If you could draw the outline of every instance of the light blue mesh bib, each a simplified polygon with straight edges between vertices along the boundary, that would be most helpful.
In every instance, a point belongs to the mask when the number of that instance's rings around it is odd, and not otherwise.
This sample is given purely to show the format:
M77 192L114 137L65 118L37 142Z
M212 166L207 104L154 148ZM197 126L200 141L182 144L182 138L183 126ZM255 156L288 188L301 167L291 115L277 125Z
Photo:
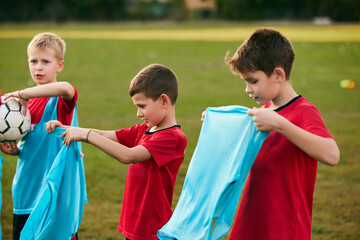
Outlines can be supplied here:
M46 134L58 140L61 145L60 151L57 151L47 174L42 182L42 187L34 207L20 235L20 240L35 239L41 239L64 240L71 239L78 229L81 221L84 207L87 201L86 196L86 189L84 168L81 153L81 142L72 142L68 148L63 145L60 136L66 129L57 128L50 134ZM75 106L71 126L78 126L77 113L77 109Z
M17 167L12 186L12 196L13 200L14 214L30 214L36 203L43 187L43 180L48 173L56 157L62 146L61 139L53 135L47 133L45 129L45 123L51 120L57 120L57 105L58 97L50 97L47 103L42 117L40 121L33 130L28 133L25 137L21 139L20 152L19 158L17 163Z
M174 239L183 240L199 240L218 239L225 235L230 229L242 189L252 165L263 142L269 133L259 132L254 123L251 116L246 114L248 108L237 106L227 106L216 108L208 108L206 112L206 116L201 130L197 146L192 157L187 173L181 195L175 210L170 220L162 229L158 231L158 237L162 240L170 240Z

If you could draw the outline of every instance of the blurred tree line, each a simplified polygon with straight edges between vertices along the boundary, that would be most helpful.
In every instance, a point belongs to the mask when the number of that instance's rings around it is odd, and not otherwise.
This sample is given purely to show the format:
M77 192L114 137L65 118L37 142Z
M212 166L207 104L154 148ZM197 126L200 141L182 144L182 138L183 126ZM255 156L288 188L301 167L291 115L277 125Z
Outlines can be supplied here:
M258 20L256 19L270 20L274 19L277 20L281 19L298 20L308 20L317 17L328 17L334 21L347 21L360 22L360 0L270 0L272 1L264 0L217 0L218 8L218 14L220 18L235 20ZM238 9L241 11L234 11L234 9Z
M7 22L50 21L56 22L79 21L109 21L132 20L169 20L173 19L178 20L185 20L189 15L185 5L185 0L12 0L14 1L5 0L0 2L0 22ZM217 9L209 14L194 14L191 16L205 16L208 18L228 20L310 20L316 17L328 17L334 21L345 21L360 22L360 0L253 0L216 0ZM208 0L196 0L199 1L210 1Z

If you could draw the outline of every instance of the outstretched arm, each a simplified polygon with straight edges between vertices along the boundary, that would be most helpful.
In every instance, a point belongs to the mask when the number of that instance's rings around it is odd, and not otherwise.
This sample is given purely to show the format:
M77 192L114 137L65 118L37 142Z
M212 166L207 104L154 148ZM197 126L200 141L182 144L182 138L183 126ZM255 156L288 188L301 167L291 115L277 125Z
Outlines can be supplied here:
M55 127L64 127L68 129L60 136L65 138L63 143L68 147L72 141L80 141L92 144L100 149L104 152L122 163L127 164L145 161L150 159L151 155L149 151L144 147L140 145L132 148L127 147L119 143L116 136L115 131L103 131L95 129L90 129L74 127L64 126L60 122L56 121L51 121L46 124L46 130L49 132L53 131Z
M252 116L255 123L260 131L271 131L273 130L279 132L303 151L313 158L319 161L329 165L334 166L338 164L340 156L340 152L338 147L335 141L331 138L325 138L311 133L295 125L286 119L275 112L269 109L261 109L256 108L248 110L248 114Z
M73 98L75 93L75 91L71 84L67 82L53 82L55 83L50 83L20 90L14 92L8 93L4 95L6 100L9 97L17 97L20 99L25 100L29 100L30 98L49 97L56 96L60 96L67 100L69 100Z
M145 161L150 159L151 155L149 151L144 147L140 145L130 148L123 145L118 142L116 136L115 131L107 132L99 132L96 130L94 131L86 131L87 138L87 142L94 145L106 153L122 163L127 164ZM106 136L103 135L106 134ZM113 140L116 139L116 141Z
M75 91L71 84L67 82L56 82L52 83L46 84L24 89L9 93L4 94L5 99L9 98L10 97L14 97L18 98L20 103L24 106L24 114L26 114L26 109L28 104L28 100L32 98L60 96L66 100L69 100L73 98L75 94Z

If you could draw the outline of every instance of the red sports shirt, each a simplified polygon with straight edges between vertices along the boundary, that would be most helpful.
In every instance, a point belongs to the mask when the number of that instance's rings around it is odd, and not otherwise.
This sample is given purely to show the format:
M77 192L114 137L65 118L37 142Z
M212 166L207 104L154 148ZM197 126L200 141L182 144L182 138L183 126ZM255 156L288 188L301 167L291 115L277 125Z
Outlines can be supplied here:
M309 156L278 132L272 131L268 137L264 142L249 174L244 190L237 215L230 235L229 240L310 240L311 236L311 224L312 216L313 196L318 162ZM309 102L304 97L299 96L284 106L276 110L278 114L284 117L294 124L307 131L325 138L333 138L323 122L320 114L316 107ZM263 106L268 109L270 104Z
M184 158L184 153L187 142L186 138L179 126L175 126L154 132L148 132L148 128L146 124L139 124L132 127L116 131L116 135L120 143L128 147L134 147L138 145L142 145L151 153L152 158L146 161L129 165L127 173L123 202L118 229L124 236L133 240L149 240L158 239L156 233L170 218L172 214L171 205L176 177L180 166Z
M57 105L57 111L58 121L65 125L70 125L71 123L73 110L74 110L78 97L78 95L77 91L74 86L75 93L74 97L70 100L66 100L61 97L60 96ZM28 101L28 108L30 112L31 118L31 124L35 124L39 123L42 117L47 103L49 99L49 97L43 97L41 98L33 98Z

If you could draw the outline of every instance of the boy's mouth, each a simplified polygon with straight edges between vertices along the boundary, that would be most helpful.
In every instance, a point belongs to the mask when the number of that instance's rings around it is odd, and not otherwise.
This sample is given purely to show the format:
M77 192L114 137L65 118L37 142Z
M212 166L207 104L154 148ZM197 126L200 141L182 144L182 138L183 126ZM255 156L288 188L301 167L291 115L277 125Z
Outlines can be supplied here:
M249 94L250 98L251 98L256 101L258 98L254 96L250 95Z

